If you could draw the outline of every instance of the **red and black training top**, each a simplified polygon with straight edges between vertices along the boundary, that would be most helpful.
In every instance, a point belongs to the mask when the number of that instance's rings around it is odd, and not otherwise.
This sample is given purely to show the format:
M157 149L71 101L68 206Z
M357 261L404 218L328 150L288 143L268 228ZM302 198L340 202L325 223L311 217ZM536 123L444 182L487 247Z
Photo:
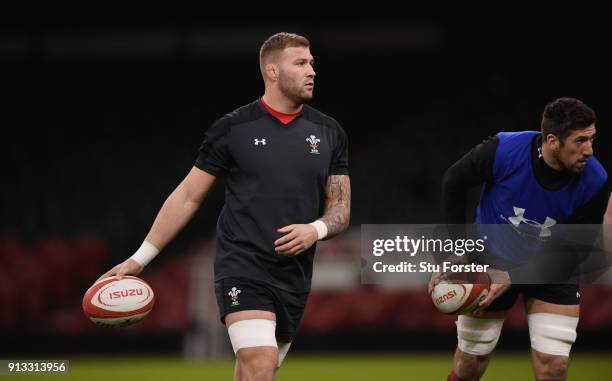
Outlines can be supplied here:
M261 102L257 100L234 111L217 120L206 132L195 166L200 169L225 180L225 204L217 222L217 253L215 261L215 281L230 277L241 277L263 281L282 289L295 292L305 292L310 290L315 246L297 256L289 257L275 253L274 241L283 235L276 230L287 225L309 223L320 217L324 212L325 186L329 175L348 175L348 140L345 132L336 120L307 105L303 106L302 112L286 124L273 115Z

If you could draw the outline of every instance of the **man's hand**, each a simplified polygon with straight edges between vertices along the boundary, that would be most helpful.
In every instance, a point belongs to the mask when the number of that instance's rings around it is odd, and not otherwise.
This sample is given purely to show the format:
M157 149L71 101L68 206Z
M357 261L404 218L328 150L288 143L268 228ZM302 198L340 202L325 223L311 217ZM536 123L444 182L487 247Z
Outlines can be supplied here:
M297 255L311 247L318 240L318 235L315 227L309 224L292 224L279 229L277 231L284 234L286 234L274 242L276 246L275 250L277 253L289 256L293 256Z
M428 286L428 292L430 295L433 291L436 285L440 283L443 278L443 274L439 272L433 272L430 280Z
M143 267L134 260L129 257L127 260L117 265L107 272L105 273L96 280L96 282L104 278L110 277L115 275L120 279L125 275L132 275L136 276L142 272Z
M478 308L473 312L477 315L486 308L497 298L505 292L511 287L511 280L508 272L498 270L494 269L489 269L487 272L491 280L490 290L486 298L479 303Z
M430 280L428 286L428 293L431 294L437 284L448 278L448 276L454 273L437 272L433 272ZM468 264L468 260L463 257L454 257L456 258L451 258L450 263L460 265L464 264Z

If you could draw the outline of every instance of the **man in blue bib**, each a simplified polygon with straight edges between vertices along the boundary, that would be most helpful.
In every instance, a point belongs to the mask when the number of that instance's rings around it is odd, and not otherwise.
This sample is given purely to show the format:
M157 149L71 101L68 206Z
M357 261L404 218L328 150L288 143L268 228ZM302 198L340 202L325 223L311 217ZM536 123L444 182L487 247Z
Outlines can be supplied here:
M476 214L476 224L510 224L516 228L535 229L540 236L548 234L556 224L602 224L609 194L606 171L593 155L593 142L596 131L596 117L594 111L580 100L569 98L558 98L544 108L540 131L502 132L478 145L446 171L443 181L443 200L446 224L466 224L466 194L471 187L484 184ZM459 316L457 321L458 345L454 358L453 370L447 379L451 381L480 379L485 371L500 334L506 313L514 304L519 294L523 294L530 332L532 359L537 380L566 380L570 349L575 340L579 313L579 287L575 284L513 284L507 273L498 271L489 294L475 313ZM519 263L524 260L525 252L509 245L496 251L495 256L507 263Z

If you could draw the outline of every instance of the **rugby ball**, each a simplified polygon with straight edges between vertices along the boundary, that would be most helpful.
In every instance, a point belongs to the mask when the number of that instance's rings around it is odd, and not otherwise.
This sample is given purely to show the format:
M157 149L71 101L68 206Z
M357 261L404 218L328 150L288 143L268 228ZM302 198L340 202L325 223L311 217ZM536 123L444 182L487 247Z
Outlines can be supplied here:
M150 286L143 280L137 277L131 276L123 276L121 280L114 276L102 279L93 284L86 292L83 298L82 307L85 314L88 318L98 325L106 327L124 327L135 323L141 320L152 310L155 300L154 292Z
M459 279L451 279L443 280L435 286L431 294L432 300L437 309L445 314L454 315L466 314L475 310L478 306L479 302L483 300L488 294L490 289L490 284L483 281L483 283L468 283Z

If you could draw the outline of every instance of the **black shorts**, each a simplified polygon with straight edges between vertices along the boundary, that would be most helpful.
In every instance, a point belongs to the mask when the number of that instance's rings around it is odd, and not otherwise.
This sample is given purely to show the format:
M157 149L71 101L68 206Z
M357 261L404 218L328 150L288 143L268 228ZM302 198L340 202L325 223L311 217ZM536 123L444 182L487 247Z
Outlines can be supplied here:
M505 311L511 309L519 295L523 294L524 298L535 298L552 304L569 305L578 305L580 297L578 284L514 284L507 291L492 302L485 310L488 311Z
M279 342L291 342L295 336L296 331L304 311L309 293L305 292L297 293L286 291L260 281L243 278L226 278L215 282L215 292L220 313L221 322L225 325L225 316L230 313L246 310L270 311L276 314L276 337Z

